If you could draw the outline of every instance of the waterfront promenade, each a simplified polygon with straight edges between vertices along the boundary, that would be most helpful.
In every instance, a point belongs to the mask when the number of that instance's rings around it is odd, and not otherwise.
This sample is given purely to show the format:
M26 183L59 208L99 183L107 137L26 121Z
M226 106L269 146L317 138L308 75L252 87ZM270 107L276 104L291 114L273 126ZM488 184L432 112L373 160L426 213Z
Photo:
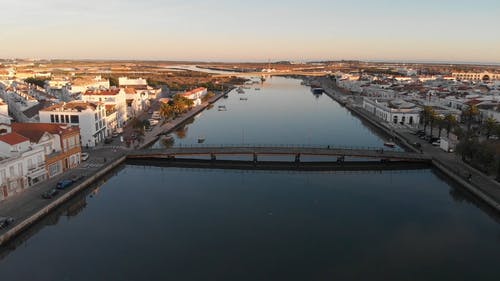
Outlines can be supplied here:
M500 212L500 183L483 173L463 162L457 154L446 152L437 147L433 146L427 142L423 141L413 134L414 130L408 127L394 127L390 124L365 111L362 107L347 103L345 106L358 116L380 130L389 137L398 141L398 143L410 150L417 151L432 158L432 162L435 167L476 196L481 199L494 209ZM353 97L338 89L330 78L324 77L319 80L326 94L335 100L341 102L347 97ZM412 145L417 142L421 144L420 149Z
M14 224L8 227L0 230L0 245L51 211L56 208L77 193L86 188L114 168L124 163L127 154L135 149L148 147L158 139L158 135L169 133L202 111L208 106L224 96L228 92L224 92L216 95L211 99L183 114L177 118L161 125L155 126L153 130L149 132L145 132L144 141L134 146L126 147L124 143L120 143L118 139L114 139L112 143L108 145L100 144L93 148L84 149L84 151L89 153L89 159L83 162L76 168L54 177L25 190L21 193L8 198L0 203L0 217L11 217L15 219ZM84 178L67 189L59 192L55 199L42 199L41 194L55 187L58 181L80 175L84 175ZM146 116L147 112L142 115Z

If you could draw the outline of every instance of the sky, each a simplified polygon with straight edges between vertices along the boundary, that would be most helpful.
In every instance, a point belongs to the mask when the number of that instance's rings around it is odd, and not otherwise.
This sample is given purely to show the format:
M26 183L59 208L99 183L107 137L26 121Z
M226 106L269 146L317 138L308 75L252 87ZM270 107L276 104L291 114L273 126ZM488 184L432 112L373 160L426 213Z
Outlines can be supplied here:
M478 62L500 63L500 0L362 0L350 1L325 0L289 1L265 0L134 0L0 0L0 58L89 59L183 60L194 61L264 61L291 60L295 61L352 59L359 60L420 61Z

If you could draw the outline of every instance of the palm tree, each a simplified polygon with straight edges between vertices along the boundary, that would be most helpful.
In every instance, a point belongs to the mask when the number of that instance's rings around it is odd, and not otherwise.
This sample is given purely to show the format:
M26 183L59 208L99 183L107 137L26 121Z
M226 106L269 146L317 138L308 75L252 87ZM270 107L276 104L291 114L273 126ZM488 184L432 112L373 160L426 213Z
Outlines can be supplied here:
M165 120L171 118L174 113L173 106L168 103L162 103L160 107L160 116L162 116Z
M491 117L488 117L485 121L483 125L486 131L486 136L488 140L494 130L496 126L496 122L497 123L495 119Z
M431 127L431 136L432 134L432 119L435 114L434 109L430 106L424 106L423 110L421 113L421 119L423 119L424 127L424 131L425 133L428 124L430 123Z
M436 115L435 117L435 121L437 124L439 130L438 131L438 136L440 139L442 131L442 130L445 124L444 119L441 115Z
M457 122L457 120L455 116L450 114L448 114L444 117L444 121L446 128L447 136L449 139L449 134L452 128L456 126Z
M479 110L476 105L471 105L466 107L466 109L462 111L462 114L467 122L467 132L470 132L471 127L473 119L479 114Z

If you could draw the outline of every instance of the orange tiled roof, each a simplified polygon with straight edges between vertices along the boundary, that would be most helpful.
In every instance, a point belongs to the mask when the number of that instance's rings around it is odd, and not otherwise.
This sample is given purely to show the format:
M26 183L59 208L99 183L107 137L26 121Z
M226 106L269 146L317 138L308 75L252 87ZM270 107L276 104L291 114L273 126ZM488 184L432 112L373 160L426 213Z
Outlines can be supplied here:
M56 109L60 109L61 108L69 110L84 110L90 107L94 111L100 103L94 102L89 102L73 101L71 102L65 103L61 103L47 107L47 108L40 110L43 111L56 111Z
M4 142L10 145L13 145L21 143L27 141L29 141L29 139L17 133L13 132L11 133L10 133L3 135L0 136L0 141Z
M78 126L69 126L65 124L45 123L12 123L11 127L13 132L18 133L18 134L30 139L31 142L37 143L46 131L51 134L57 134L61 136L72 133L81 131Z
M137 91L133 88L129 88L127 87L125 88L124 89L125 93L128 94L135 94L136 92Z
M109 90L88 90L83 94L86 95L117 95L120 91L120 89L111 89Z

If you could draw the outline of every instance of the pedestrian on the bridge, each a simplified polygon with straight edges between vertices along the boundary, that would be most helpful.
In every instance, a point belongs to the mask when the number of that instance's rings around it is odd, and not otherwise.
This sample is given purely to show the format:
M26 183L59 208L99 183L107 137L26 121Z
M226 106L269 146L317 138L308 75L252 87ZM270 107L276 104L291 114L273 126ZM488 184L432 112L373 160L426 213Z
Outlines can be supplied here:
M467 178L469 182L472 182L472 175L473 174L469 173L468 178Z

